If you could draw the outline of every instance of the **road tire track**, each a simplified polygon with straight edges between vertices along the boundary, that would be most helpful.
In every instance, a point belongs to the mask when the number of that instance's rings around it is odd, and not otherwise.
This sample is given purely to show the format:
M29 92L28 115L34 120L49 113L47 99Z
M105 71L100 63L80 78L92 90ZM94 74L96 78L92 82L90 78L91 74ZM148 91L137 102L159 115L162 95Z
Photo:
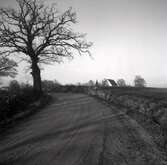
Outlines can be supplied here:
M147 132L137 123L126 116L125 111L121 111L119 107L113 106L108 106L93 98L82 94L54 94L55 98L60 98L50 105L15 128L7 135L2 137L0 143L0 165L69 165L135 165L166 165L167 163L151 140Z

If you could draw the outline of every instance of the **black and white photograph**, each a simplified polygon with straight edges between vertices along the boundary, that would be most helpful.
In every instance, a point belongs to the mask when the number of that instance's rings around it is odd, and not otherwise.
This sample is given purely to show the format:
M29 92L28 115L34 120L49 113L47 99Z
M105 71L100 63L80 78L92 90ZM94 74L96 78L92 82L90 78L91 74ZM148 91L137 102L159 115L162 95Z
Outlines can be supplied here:
M0 0L0 165L167 165L167 0Z

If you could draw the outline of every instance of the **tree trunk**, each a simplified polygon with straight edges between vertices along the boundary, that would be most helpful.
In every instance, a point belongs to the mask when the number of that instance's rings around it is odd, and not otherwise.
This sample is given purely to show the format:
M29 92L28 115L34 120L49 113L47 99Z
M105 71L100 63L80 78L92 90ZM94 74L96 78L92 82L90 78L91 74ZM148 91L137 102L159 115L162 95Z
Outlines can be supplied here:
M33 84L33 89L34 93L38 98L42 93L41 80L40 69L38 65L38 60L34 60L33 58L32 63L32 67L31 65L32 70Z

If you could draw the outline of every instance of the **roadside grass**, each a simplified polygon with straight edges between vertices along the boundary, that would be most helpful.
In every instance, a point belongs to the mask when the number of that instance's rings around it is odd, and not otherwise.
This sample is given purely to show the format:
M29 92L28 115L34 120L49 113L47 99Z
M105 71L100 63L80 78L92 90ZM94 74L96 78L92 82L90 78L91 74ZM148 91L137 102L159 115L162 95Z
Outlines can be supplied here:
M14 126L17 120L21 121L24 117L24 119L31 115L35 113L42 108L47 105L52 101L52 94L47 94L50 93L86 93L87 87L83 86L67 85L63 86L59 85L52 88L45 88L44 93L40 98L38 98L34 95L33 91L32 86L31 86L27 84L21 85L17 82L13 81L9 87L4 90L5 89L0 89L0 131L12 126L13 124Z
M157 145L157 148L165 155L167 155L167 149L165 143L167 141L166 136L163 135L167 133L167 117L166 119L167 113L167 89L165 88L146 88L124 87L115 87L111 88L101 88L97 89L97 91L93 93L95 97L100 98L109 104L116 106L119 110L123 111L129 116L137 121L152 137L154 141Z
M0 129L1 131L12 125L17 121L27 117L37 112L37 111L45 106L50 103L52 99L51 95L47 94L48 93L43 94L40 98L35 97L33 92L32 87L28 86L30 87L25 87L21 89L19 89L19 91L12 92L9 90L3 91L5 90L0 90Z

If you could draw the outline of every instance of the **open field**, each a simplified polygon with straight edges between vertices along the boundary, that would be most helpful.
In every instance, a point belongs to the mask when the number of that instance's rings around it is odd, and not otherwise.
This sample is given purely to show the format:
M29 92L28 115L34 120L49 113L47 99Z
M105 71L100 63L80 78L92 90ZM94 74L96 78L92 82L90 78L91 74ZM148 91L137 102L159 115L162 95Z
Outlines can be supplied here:
M113 94L122 95L126 95L124 94L131 95L136 95L146 97L161 99L167 99L167 88L156 88L146 87L142 88L132 87L103 87L105 88L100 88L100 89L105 91L108 92L112 92Z

